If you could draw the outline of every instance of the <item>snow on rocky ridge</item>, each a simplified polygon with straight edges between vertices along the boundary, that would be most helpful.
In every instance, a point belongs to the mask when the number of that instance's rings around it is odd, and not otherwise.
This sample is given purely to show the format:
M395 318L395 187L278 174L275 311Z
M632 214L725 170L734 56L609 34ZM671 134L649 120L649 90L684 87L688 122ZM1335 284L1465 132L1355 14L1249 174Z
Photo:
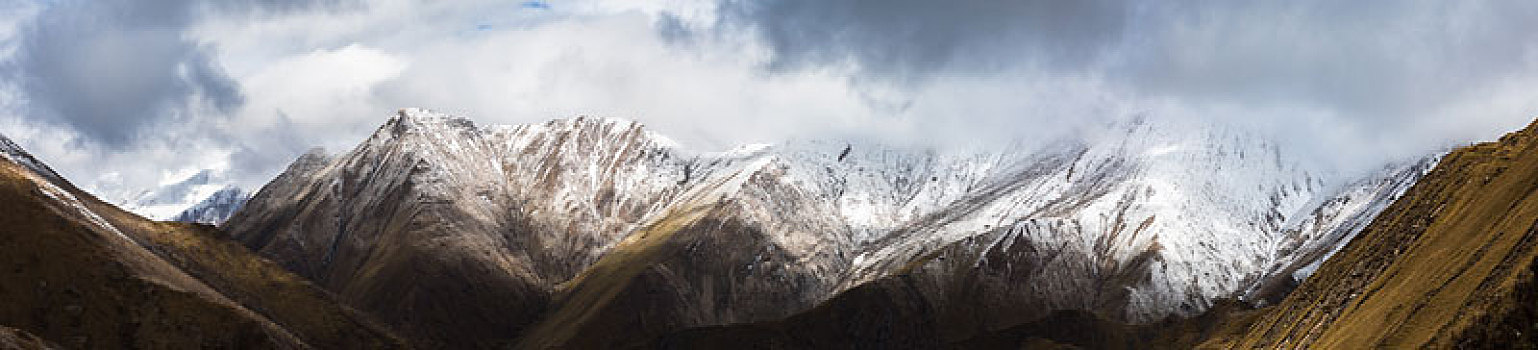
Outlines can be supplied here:
M1259 134L1209 125L1181 125L1153 118L1129 118L1090 135L1072 135L1030 151L955 152L816 140L749 146L722 153L692 152L630 121L584 117L528 125L479 127L464 119L420 109L405 109L351 153L288 172L274 182L333 186L328 191L355 203L374 203L368 183L410 183L433 203L448 204L484 225L505 225L510 210L542 236L527 258L545 283L558 283L580 272L636 228L643 219L666 211L684 194L724 174L749 174L755 177L726 199L740 205L742 220L760 226L772 247L791 256L786 262L754 261L746 270L792 271L829 288L812 288L819 300L857 284L897 273L943 274L921 279L937 302L956 302L940 293L957 283L1001 283L973 288L1048 309L1090 309L1122 320L1139 322L1202 311L1216 298L1235 297L1279 276L1288 277L1338 246L1426 171L1426 161L1395 165L1357 180L1308 167ZM263 189L248 216L266 218L261 212L286 210L284 199L302 193L297 189ZM1010 269L994 280L949 278L1002 267ZM318 237L301 246L328 255L322 246L339 238ZM388 170L395 158L414 159L408 168ZM368 213L341 213L344 221Z
M216 224L222 221L250 196L243 190L231 184L222 171L206 169L164 182L159 187L130 194L120 195L117 205L126 210L153 220L198 222Z

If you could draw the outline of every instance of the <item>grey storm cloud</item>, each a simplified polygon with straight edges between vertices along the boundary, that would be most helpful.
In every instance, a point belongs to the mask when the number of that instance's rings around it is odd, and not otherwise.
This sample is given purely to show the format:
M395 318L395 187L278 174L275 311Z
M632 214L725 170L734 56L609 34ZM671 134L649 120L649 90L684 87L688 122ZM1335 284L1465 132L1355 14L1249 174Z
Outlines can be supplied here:
M1538 42L1538 3L1527 1L1450 2L1438 1L1280 1L1276 2L1226 2L1214 9L1165 4L1147 8L1152 22L1137 30L1148 36L1127 45L1121 62L1111 73L1145 92L1256 105L1276 104L1279 100L1329 110L1361 120L1400 120L1428 112L1452 101L1483 98L1477 95L1506 79L1534 73Z
M765 1L725 0L720 3L719 10L723 27L755 31L775 53L769 65L772 70L786 70L833 64L853 63L862 74L902 81L918 80L943 69L976 73L1024 62L1071 68L1081 67L1124 38L1132 9L1118 0L1057 1L1050 0L998 1L854 0L850 1L778 0Z
M237 83L228 76L214 58L213 47L187 39L185 31L204 15L213 11L284 11L337 3L289 0L207 1L185 0L62 1L49 4L20 32L21 42L7 73L17 82L27 102L29 118L69 127L79 132L88 141L119 148L134 142L144 129L158 123L203 117L188 114L226 114L243 105L244 98ZM196 109L192 106L206 106L212 108Z
M745 30L761 38L772 52L769 70L780 71L849 64L856 68L855 78L892 80L905 84L923 84L935 75L985 75L1011 69L1035 69L1060 74L1088 74L1143 96L1258 106L1285 104L1368 120L1402 119L1480 93L1481 89L1518 75L1532 74L1538 51L1538 1L1326 1L1322 0L1211 2L1098 0L1092 1L909 1L721 0L718 9L722 21L716 30ZM678 36L676 26L662 26L665 35Z

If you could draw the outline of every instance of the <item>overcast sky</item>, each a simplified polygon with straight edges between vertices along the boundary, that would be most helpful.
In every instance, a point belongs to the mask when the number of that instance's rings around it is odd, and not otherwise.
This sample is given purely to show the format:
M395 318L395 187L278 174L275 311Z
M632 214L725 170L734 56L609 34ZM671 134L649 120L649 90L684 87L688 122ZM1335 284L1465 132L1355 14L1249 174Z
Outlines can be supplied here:
M582 114L636 119L691 148L706 150L796 137L875 138L887 140L1002 140L1037 137L1089 122L1137 114L1263 129L1318 162L1348 167L1422 154L1450 145L1489 139L1527 124L1538 110L1538 1L1305 0L1271 1L991 1L831 0L599 1L0 0L0 130L85 187L105 192L142 189L203 169L218 169L253 190L310 146L348 150L400 107L423 107L467 116L483 124L530 123Z

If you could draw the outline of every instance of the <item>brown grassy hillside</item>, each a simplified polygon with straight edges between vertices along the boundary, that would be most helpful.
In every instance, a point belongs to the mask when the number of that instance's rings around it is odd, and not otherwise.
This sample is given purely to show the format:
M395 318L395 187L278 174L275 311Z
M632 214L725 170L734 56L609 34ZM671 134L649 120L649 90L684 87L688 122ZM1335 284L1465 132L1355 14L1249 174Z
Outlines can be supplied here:
M357 348L362 349L403 348L405 342L389 332L382 326L338 302L329 294L307 280L255 255L211 226L198 224L145 221L124 211L104 216L119 228L142 240L142 244L166 260L235 301L267 317L316 348L329 349Z
M9 327L0 326L0 349L34 350L53 349L59 349L59 346L27 332Z
M1538 123L1494 142L1467 147L1454 152L1338 254L1333 257L1280 304L1270 309L1242 335L1219 337L1204 344L1210 348L1367 348L1534 347L1534 269L1535 245L1538 241L1538 150Z
M0 302L0 323L69 348L239 348L403 348L402 341L350 310L345 309L319 289L223 238L206 226L152 222L110 206L62 181L6 161L0 161Z
M302 342L266 319L238 305L123 238L95 226L48 196L25 170L7 161L0 166L0 241L0 301L0 324L9 325L71 348L123 349L129 348L300 348Z

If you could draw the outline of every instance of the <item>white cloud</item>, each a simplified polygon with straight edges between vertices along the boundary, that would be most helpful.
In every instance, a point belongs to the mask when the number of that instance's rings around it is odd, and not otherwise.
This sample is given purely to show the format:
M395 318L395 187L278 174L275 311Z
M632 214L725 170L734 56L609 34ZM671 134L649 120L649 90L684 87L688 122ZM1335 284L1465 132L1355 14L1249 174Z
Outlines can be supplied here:
M809 128L838 127L869 115L840 78L816 75L766 75L755 70L759 57L721 54L713 43L682 49L669 46L652 31L653 19L640 13L625 13L593 18L576 18L525 30L515 30L462 39L439 41L417 52L412 66L401 78L385 83L379 92L384 100L463 113L491 123L527 123L581 114L633 118L696 146L722 148L742 141L772 139Z
M150 125L155 135L112 149L93 146L89 134L19 116L26 91L11 94L0 128L91 188L148 188L168 174L216 166L228 166L245 187L256 187L309 146L344 150L362 139L398 107L426 107L465 115L484 123L530 123L582 114L637 119L691 147L720 150L736 144L813 137L877 138L889 142L962 142L987 145L1045 137L1085 122L1135 114L1237 124L1271 132L1308 156L1346 168L1424 152L1449 144L1489 138L1526 123L1538 108L1538 41L1530 37L1535 6L1510 2L1459 3L1371 1L1345 4L1316 1L1210 4L1099 0L1075 4L905 1L830 3L818 1L549 1L549 8L530 8L517 1L451 1L382 0L280 10L240 11L241 6L203 7L177 34L177 46L190 42L239 88L243 101L229 112L190 102L173 110L189 117ZM0 38L17 31L9 29L0 15ZM16 0L0 0L0 9L12 8ZM16 41L0 39L1 53Z
M376 124L378 118L373 89L377 84L396 78L409 65L406 61L376 49L354 44L335 49L319 49L305 54L281 58L246 76L235 76L250 97L241 115L231 125L231 133L237 133L241 130L264 130L288 123L298 131L313 135L308 139L317 140L329 130L359 130L359 123ZM378 125L362 125L364 129Z

